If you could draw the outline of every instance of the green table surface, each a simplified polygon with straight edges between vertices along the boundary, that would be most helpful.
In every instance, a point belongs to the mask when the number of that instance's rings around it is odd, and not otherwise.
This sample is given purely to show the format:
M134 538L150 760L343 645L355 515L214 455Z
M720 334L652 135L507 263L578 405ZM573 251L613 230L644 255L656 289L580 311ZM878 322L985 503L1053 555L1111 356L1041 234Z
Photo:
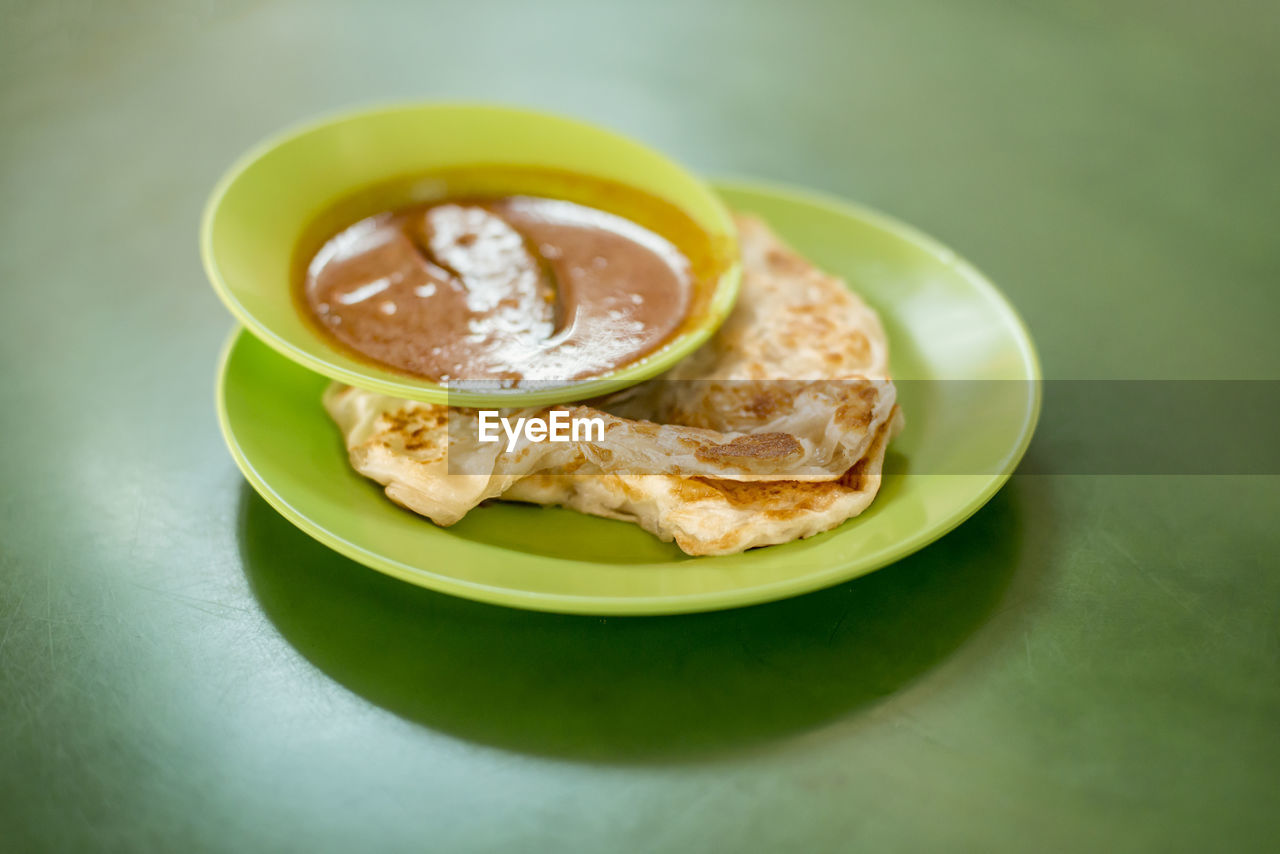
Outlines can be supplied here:
M753 176L817 188L887 210L950 243L998 282L1032 327L1049 378L1280 378L1280 115L1275 3L1100 2L1013 4L991 0L746 3L167 3L4 3L0 36L1 276L0 373L0 848L43 849L572 851L1243 850L1271 848L1280 829L1280 493L1276 477L1020 475L956 533L897 565L822 593L737 611L661 619L566 618L474 604L403 585L336 556L295 530L246 487L219 437L211 398L215 356L232 323L204 281L196 251L197 216L211 184L240 151L286 123L379 98L482 98L573 113L642 138L708 174ZM1032 446L1040 470L1070 471L1068 463Z

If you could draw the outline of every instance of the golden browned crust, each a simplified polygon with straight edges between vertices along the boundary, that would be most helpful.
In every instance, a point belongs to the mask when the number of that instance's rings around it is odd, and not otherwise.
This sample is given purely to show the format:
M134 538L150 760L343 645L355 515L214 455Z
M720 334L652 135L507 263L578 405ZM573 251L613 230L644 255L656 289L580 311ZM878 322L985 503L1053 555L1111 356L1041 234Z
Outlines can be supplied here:
M446 526L491 498L567 506L586 513L634 522L692 555L725 554L811 536L861 513L877 495L887 444L903 425L893 386L887 377L887 341L876 315L838 280L818 270L783 244L757 218L739 218L744 267L743 291L733 314L710 342L659 381L630 390L624 398L568 408L572 415L605 419L605 442L523 444L509 453L500 447L463 442L476 412L410 402L334 385L324 402L345 435L354 468L384 485L391 499ZM548 410L528 410L522 415L544 419Z
M797 457L802 451L801 443L791 434L779 432L743 435L723 444L699 446L695 452L695 457L701 461L724 460L780 460Z

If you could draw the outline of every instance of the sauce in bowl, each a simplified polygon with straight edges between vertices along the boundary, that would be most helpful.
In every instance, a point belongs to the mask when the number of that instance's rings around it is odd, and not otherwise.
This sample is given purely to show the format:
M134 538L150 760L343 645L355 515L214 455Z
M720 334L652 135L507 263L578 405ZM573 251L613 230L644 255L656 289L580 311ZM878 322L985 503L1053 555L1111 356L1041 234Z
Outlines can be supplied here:
M380 364L441 383L494 382L513 387L524 381L561 382L600 376L644 357L662 346L680 329L697 301L698 264L677 243L654 228L598 206L543 194L450 194L373 213L331 235L304 265L300 302L318 326L351 351ZM610 184L601 200L635 192ZM668 220L680 213L674 209L662 212ZM688 230L664 229L678 237Z

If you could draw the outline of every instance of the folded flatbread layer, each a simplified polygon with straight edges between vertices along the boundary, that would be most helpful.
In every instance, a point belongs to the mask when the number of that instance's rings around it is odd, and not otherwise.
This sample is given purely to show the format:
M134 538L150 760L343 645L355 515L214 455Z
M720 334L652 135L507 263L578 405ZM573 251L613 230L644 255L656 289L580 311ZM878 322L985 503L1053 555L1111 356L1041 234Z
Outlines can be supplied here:
M891 420L880 427L867 455L836 481L813 482L783 480L744 482L708 478L655 475L609 475L585 476L536 474L514 482L501 498L546 505L562 505L588 514L634 522L664 541L673 541L689 555L729 555L754 547L785 543L824 532L865 511L880 488L882 466L888 442L902 427L901 411L895 407Z
M476 411L403 400L336 384L325 391L324 404L344 434L353 468L383 485L389 498L443 525L452 525L480 502L494 498L567 506L586 513L631 521L691 554L724 554L810 536L863 512L878 491L885 448L903 424L893 385L887 378L887 339L875 314L839 280L822 273L781 243L757 218L738 218L744 266L742 292L732 315L708 344L663 377L589 405L503 411L504 417L546 419L553 410L564 410L570 418L599 418L606 424L603 441L544 442L480 443Z

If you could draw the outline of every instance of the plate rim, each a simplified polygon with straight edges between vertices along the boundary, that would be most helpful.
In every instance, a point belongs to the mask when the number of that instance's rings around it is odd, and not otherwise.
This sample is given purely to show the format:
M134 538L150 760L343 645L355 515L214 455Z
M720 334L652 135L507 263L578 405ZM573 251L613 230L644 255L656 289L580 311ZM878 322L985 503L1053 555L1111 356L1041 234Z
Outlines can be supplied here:
M885 567L937 541L963 523L988 502L1010 478L1013 469L1025 454L1042 411L1042 367L1028 327L1004 294L975 267L940 241L889 215L819 191L766 181L732 177L708 179L714 190L765 194L806 205L830 209L904 236L956 271L997 305L1015 331L1018 348L1032 380L1032 392L1018 434L998 472L986 476L986 482L945 521L914 533L877 552L830 564L826 569L751 587L667 596L609 596L548 593L495 586L461 579L418 566L410 566L349 541L313 521L277 493L258 472L237 442L226 403L226 381L229 363L240 339L253 334L237 323L222 346L218 360L214 402L222 437L243 477L270 506L306 534L344 556L371 569L412 584L474 601L543 612L601 616L652 616L715 611L766 603L824 589ZM715 557L696 557L691 560L711 560Z

